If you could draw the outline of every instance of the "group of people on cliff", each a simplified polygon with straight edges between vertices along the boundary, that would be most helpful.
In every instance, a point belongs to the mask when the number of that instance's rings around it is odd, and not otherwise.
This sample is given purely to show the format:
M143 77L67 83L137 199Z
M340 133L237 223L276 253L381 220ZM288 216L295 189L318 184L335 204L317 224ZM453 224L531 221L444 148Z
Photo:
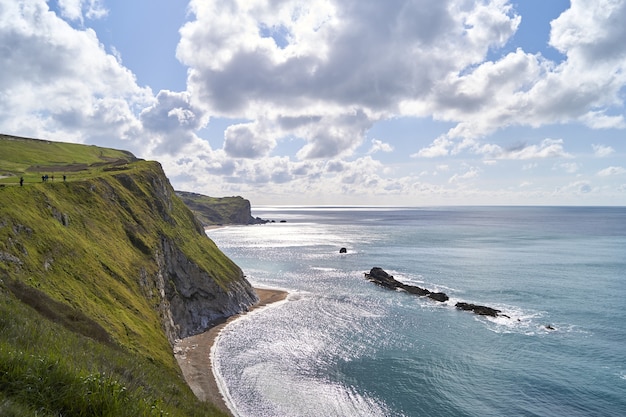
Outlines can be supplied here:
M49 180L54 181L54 175L49 176L46 174L44 175L42 175L41 178L42 182L46 182ZM21 186L23 186L24 182L24 178L22 175L19 180L20 187ZM63 181L65 182L67 178L67 176L65 175L63 175Z

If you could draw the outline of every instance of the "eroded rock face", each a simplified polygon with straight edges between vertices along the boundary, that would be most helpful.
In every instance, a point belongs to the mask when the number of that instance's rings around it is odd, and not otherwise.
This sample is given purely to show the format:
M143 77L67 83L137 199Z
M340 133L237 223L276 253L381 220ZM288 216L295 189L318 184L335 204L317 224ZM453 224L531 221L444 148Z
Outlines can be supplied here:
M235 314L247 311L250 306L258 302L258 297L250 284L241 273L240 279L229 282L226 288L220 286L216 280L192 262L171 242L167 238L162 238L162 250L156 256L159 267L157 282L162 300L161 310L167 336L171 343L178 338L182 338L202 332L217 322Z

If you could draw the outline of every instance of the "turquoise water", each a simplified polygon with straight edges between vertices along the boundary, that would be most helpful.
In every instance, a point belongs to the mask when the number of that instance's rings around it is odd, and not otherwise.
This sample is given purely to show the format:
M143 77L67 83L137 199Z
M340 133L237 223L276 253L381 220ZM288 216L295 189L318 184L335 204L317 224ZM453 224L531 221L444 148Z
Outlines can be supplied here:
M561 208L505 207L425 208L261 207L252 214L278 222L259 226L231 227L209 231L209 236L239 265L255 286L287 289L291 293L286 301L247 315L224 328L213 350L216 372L235 415L244 416L626 416L626 208ZM382 267L400 281L449 294L450 300L444 304L379 287L365 280L363 273L375 266ZM509 317L487 318L454 309L459 300L501 309ZM348 254L339 254L340 247L347 247Z

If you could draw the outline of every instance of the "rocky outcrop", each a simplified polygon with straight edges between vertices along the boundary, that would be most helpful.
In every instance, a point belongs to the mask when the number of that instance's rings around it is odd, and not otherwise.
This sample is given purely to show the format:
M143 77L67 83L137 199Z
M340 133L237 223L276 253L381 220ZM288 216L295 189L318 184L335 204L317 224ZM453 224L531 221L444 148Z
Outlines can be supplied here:
M423 288L402 283L398 281L381 268L375 267L365 274L366 279L380 286L390 289L398 290L399 289L420 296L424 296L439 302L444 302L449 300L448 295L442 292L432 292ZM494 317L502 317L511 318L507 315L498 310L490 307L463 302L458 302L454 305L457 309L465 311L471 311L479 315Z
M399 289L415 295L428 297L436 301L443 302L449 299L445 293L437 292L431 292L430 290L400 282L390 275L380 267L375 267L370 270L370 272L365 274L366 279L380 286L390 289L398 290Z
M233 280L222 286L207 271L200 269L198 265L189 260L179 248L168 239L164 237L161 242L161 249L157 252L155 257L158 265L157 282L159 292L161 296L161 310L166 334L171 343L178 338L182 338L200 333L219 321L246 310L258 301L258 297L239 269L239 280Z
M466 311L471 311L479 315L495 317L502 316L509 317L500 313L501 311L490 307L479 305L463 302L459 302L454 306L458 309Z

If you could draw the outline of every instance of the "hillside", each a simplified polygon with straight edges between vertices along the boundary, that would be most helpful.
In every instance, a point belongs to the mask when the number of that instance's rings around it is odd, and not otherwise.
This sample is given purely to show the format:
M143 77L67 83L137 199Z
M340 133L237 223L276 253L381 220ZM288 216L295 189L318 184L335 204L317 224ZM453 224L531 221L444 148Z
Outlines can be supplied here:
M241 197L211 197L196 193L179 191L176 191L176 195L182 199L184 203L188 206L204 226L231 224L239 224L243 225L254 224L262 224L268 222L259 218L256 218L251 215L251 206L249 201Z
M139 160L127 152L88 146L0 136L0 291L0 415L198 415L221 415L210 405L199 403L184 382L172 353L172 343L178 338L201 332L213 322L246 309L258 299L240 269L218 249L205 234L201 225L175 193L157 162Z

